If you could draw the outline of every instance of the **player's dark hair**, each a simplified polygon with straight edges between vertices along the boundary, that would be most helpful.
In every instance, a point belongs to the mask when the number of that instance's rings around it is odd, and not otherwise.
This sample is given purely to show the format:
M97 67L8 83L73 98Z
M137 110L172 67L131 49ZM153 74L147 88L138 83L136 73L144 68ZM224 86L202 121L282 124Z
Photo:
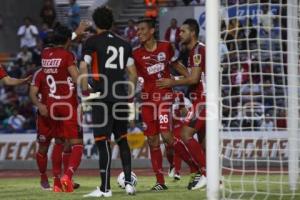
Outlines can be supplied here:
M142 18L138 20L138 24L141 23L145 23L151 28L155 28L156 24L156 23L155 19L151 18Z
M186 19L183 23L183 25L188 25L190 30L195 32L196 37L198 37L199 33L199 26L197 20L196 20L192 18L188 18L190 19Z
M49 31L48 29L46 36L43 40L43 45L44 49L46 47L50 47L54 46L54 40L55 42L54 37L54 32L51 28Z
M109 30L111 28L114 21L114 19L113 14L111 9L106 6L101 6L96 9L93 14L92 17L96 26L100 29L104 29Z
M71 39L72 35L72 32L68 27L61 25L59 25L55 27L53 31L53 44L58 45L63 45L69 40L67 39Z

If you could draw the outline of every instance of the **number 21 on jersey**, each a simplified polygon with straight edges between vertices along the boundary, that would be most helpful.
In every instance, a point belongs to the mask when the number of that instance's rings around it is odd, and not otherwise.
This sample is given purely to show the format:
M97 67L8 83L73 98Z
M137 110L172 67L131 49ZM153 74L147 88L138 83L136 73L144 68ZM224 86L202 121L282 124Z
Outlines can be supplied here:
M115 46L108 46L106 53L107 54L111 56L107 59L107 60L105 64L105 68L113 69L117 69L118 64L115 64L115 63L118 58L119 65L121 70L122 69L124 68L124 47L120 46L118 50Z

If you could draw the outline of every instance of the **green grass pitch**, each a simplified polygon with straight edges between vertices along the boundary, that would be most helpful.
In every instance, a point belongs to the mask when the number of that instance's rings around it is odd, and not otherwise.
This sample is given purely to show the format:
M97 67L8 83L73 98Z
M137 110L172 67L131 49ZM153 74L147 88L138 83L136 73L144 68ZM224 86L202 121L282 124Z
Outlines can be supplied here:
M251 176L243 176L236 175L225 177L224 182L226 186L226 191L228 199L240 199L271 200L285 200L289 199L300 200L300 185L293 198L288 186L288 180L286 176L284 177L276 175L272 175L269 179L265 175ZM99 183L99 177L83 176L75 178L77 182L81 184L81 187L73 193L54 193L50 191L43 191L40 189L38 177L26 178L0 178L0 200L62 200L93 199L100 199L98 198L83 198L82 196L94 190ZM166 177L166 183L170 189L166 191L158 192L149 191L155 182L155 178L151 176L138 176L137 194L134 196L130 196L126 195L124 190L118 187L116 177L112 177L111 180L113 196L107 199L116 200L195 200L201 200L206 199L206 190L189 191L186 188L190 176L183 176L181 180L177 182L173 182L171 178ZM246 193L241 194L242 190ZM286 184L282 184L283 181Z
M81 187L73 193L58 193L56 194L50 191L42 191L39 186L39 178L0 178L0 200L62 200L93 199L101 199L99 198L83 198L82 196L94 190L99 183L99 177L88 177L82 176L80 177L76 177L76 182L80 183ZM173 182L170 178L166 177L166 183L170 189L168 191L156 192L150 191L150 188L154 185L155 181L154 177L144 176L138 176L137 192L135 196L130 196L126 195L124 190L118 187L117 184L116 177L112 177L111 180L113 196L107 199L114 200L175 200L194 200L205 199L205 190L190 191L186 189L189 178L188 176L184 176L179 182Z

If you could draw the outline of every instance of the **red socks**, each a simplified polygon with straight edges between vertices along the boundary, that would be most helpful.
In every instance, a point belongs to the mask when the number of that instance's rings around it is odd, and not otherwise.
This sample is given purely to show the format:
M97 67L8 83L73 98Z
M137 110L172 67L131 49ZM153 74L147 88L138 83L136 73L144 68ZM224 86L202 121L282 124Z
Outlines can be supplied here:
M182 160L178 154L179 153L174 153L174 162L175 174L179 174L181 169L181 162Z
M61 175L62 156L63 146L63 144L55 144L53 148L52 155L52 167L53 175L55 178L59 178Z
M47 154L42 154L38 152L36 154L36 160L39 172L40 172L41 180L47 180L48 178L46 174L47 166L47 161L48 159Z
M71 152L63 152L63 153L62 157L63 161L64 172L65 174L68 168L70 158Z
M193 159L197 161L201 167L201 171L204 176L206 176L206 159L205 154L202 147L194 138L190 138L187 142L187 144L186 144Z
M66 171L65 175L67 175L71 180L74 173L77 169L79 166L81 162L81 158L83 153L83 145L81 144L77 144L72 146L72 151L70 155L68 169Z
M166 156L169 163L172 168L174 165L174 150L172 146L167 144L165 144L166 152Z
M161 146L156 146L158 147L150 147L150 152L152 167L155 174L156 175L157 183L164 184L165 184L165 182L162 167L162 160L163 162L162 153L160 147Z
M190 168L192 174L199 171L199 168L196 162L193 158L191 153L190 152L187 148L182 141L176 138L175 137L174 146L175 154L176 154L183 160L187 163Z

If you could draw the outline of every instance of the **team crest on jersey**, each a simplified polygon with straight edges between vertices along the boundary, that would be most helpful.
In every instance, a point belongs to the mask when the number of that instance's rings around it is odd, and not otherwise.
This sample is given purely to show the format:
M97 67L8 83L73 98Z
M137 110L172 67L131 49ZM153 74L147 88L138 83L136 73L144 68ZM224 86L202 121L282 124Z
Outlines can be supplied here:
M195 65L199 65L200 64L202 60L201 61L202 57L201 59L201 54L197 54L193 56L193 61Z
M157 60L160 62L164 61L165 59L166 61L166 54L164 52L160 52L157 56Z

